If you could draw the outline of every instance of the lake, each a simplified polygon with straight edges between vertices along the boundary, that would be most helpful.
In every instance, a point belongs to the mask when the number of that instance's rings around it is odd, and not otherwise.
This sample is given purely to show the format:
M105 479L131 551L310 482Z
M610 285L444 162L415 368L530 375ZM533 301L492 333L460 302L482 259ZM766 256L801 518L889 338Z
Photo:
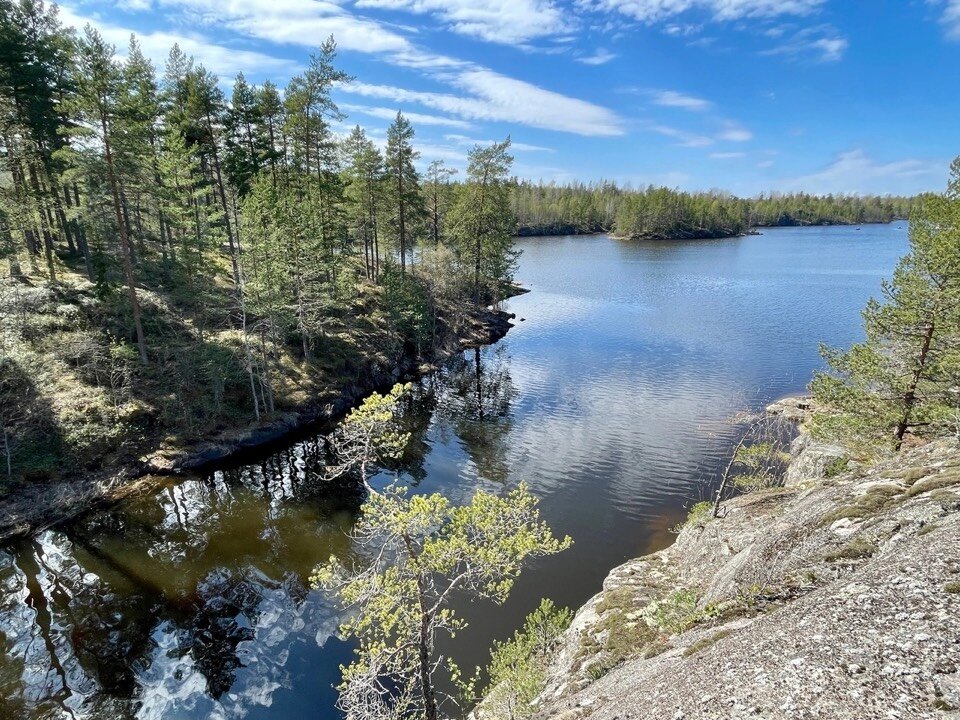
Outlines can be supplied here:
M377 476L376 483L398 481L464 501L478 488L500 493L524 479L542 500L541 512L557 533L574 537L574 548L529 567L504 608L479 603L461 608L471 624L450 650L465 669L485 662L492 640L507 638L544 596L575 609L597 591L608 571L626 559L662 548L691 503L707 496L721 472L737 430L730 418L804 388L820 365L818 342L845 346L861 337L859 311L907 248L905 223L851 227L769 229L758 235L714 241L628 242L601 236L522 238L518 280L531 291L505 304L517 317L516 327L498 345L462 354L416 385L404 421L413 438L403 459ZM307 584L310 570L333 553L347 557L352 551L347 534L360 498L352 487L333 487L315 478L324 456L324 438L315 436L246 465L199 477L172 479L158 490L0 550L0 718L154 718L159 719L332 717L339 663L350 661L350 646L335 637L340 615L330 601Z

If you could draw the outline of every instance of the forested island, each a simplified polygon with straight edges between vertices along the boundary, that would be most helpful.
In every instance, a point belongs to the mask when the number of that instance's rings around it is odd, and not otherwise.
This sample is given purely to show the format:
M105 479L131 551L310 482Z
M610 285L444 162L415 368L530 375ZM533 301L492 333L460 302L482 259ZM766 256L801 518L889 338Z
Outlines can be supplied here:
M763 194L754 198L741 198L719 191L693 193L653 186L642 189L622 188L613 183L557 185L525 182L515 183L511 202L520 235L547 235L610 232L620 237L640 239L683 239L733 237L758 227L770 227L886 223L907 218L916 199L896 196L814 195L806 193L779 193Z

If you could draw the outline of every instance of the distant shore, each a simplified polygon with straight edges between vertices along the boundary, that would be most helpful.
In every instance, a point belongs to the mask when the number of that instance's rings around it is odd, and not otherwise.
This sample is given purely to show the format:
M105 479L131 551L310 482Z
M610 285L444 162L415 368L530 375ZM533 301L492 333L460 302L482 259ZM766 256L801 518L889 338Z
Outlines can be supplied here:
M808 223L791 219L777 224L755 225L745 229L722 231L699 229L678 231L673 233L618 234L615 229L598 226L581 226L570 224L532 225L522 225L515 231L514 238L533 237L574 236L607 234L617 239L626 240L697 240L724 239L762 234L761 230L775 228L808 227L848 227L872 225L887 225L898 222L908 222L902 218L895 218L889 222L869 222L859 223L834 221L830 222Z

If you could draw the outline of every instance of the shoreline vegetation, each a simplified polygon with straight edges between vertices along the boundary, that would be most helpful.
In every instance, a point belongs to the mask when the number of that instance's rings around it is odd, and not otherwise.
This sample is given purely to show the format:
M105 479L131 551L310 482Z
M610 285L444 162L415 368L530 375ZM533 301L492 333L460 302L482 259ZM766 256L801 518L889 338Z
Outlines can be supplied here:
M518 223L515 235L519 237L608 233L620 239L653 240L717 239L741 236L768 227L794 227L872 224L906 220L918 199L894 196L812 195L806 193L764 194L751 198L740 198L721 191L691 192L652 186L638 190L623 188L611 183L559 185L516 182L511 197L511 204Z
M79 508L132 489L145 473L170 473L227 458L234 448L269 442L303 424L336 417L364 395L428 367L463 347L487 343L507 332L509 319L495 305L518 290L513 282L510 141L478 145L468 153L468 166L455 184L442 162L420 170L414 127L398 111L381 148L357 124L348 134L333 131L345 117L331 95L337 86L354 80L338 66L336 44L331 36L283 86L248 84L242 73L227 84L174 45L160 71L146 58L135 36L121 53L89 25L79 32L60 23L55 5L0 0L4 52L0 67L3 130L0 140L0 404L0 536L60 520L57 508Z

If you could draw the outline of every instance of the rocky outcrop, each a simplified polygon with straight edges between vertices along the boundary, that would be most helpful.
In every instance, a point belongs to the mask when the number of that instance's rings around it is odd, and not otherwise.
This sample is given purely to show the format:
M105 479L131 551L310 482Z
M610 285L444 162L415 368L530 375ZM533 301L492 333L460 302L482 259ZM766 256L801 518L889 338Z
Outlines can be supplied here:
M720 518L689 519L670 548L629 562L611 572L601 591L578 612L551 667L547 687L538 700L536 718L618 720L649 718L921 718L960 717L960 447L955 440L939 440L868 468L839 469L836 462L824 478L828 457L844 457L807 440L797 443L791 485L744 495L727 503Z

